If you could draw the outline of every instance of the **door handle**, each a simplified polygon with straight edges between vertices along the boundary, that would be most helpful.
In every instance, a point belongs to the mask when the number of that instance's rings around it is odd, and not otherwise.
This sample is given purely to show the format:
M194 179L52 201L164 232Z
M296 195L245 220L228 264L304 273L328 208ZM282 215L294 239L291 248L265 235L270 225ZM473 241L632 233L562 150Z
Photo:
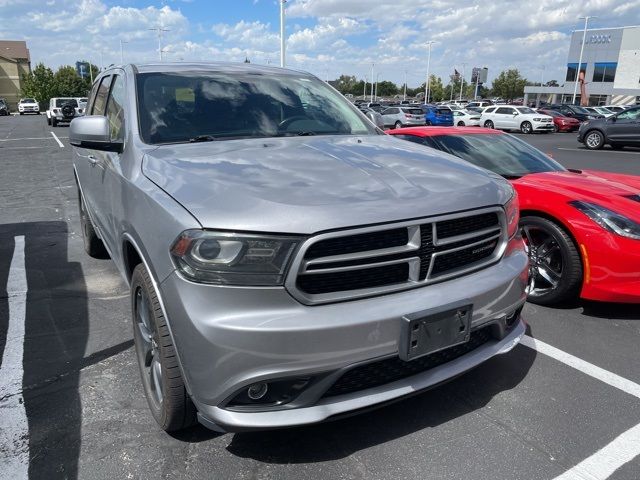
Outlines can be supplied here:
M97 164L98 160L95 156L91 155L89 155L88 154L87 159L92 166L94 166Z

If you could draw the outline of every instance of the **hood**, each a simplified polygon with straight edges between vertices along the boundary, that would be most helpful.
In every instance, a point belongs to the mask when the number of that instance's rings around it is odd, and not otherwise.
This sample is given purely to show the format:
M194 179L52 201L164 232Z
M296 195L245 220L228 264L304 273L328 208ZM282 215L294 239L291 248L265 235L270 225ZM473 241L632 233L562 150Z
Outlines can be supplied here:
M527 175L513 182L516 186L520 185L533 187L538 191L543 192L547 190L557 194L561 194L567 197L567 201L574 200L580 200L594 203L634 218L639 218L640 204L636 201L629 199L630 196L640 194L640 177L587 170L579 172L565 171L540 173Z
M326 230L430 216L505 203L511 195L511 187L501 179L460 159L435 150L384 135L346 136L295 137L240 140L161 146L144 156L143 173L191 212L204 228L252 231L309 234Z

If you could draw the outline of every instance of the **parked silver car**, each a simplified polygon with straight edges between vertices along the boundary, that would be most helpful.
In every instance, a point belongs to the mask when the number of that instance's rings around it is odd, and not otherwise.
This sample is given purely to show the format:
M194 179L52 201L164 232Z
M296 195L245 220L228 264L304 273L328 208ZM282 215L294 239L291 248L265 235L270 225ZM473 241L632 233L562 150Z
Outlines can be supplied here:
M411 126L424 126L426 122L425 112L420 107L397 107L389 107L382 112L382 117L385 127L401 128Z
M130 288L135 346L145 392L151 412L163 430L177 430L198 420L209 428L231 430L280 427L312 423L388 401L437 385L516 345L526 329L519 315L525 299L528 262L518 230L518 203L513 189L506 181L454 157L382 134L349 102L318 78L296 71L242 64L166 64L110 67L97 78L90 95L87 116L74 119L70 128L85 250L91 255L103 255L105 248Z

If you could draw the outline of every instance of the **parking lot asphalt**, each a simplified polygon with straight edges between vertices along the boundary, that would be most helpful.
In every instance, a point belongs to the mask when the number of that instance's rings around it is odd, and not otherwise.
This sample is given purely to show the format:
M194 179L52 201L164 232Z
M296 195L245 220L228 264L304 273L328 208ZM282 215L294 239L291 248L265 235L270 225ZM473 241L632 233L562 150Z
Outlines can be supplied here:
M153 422L143 395L133 348L128 292L110 260L91 259L83 252L67 127L49 128L44 116L0 117L0 434L0 479L26 478L37 479L155 479L159 478L320 479L592 479L639 480L640 472L640 374L638 350L640 335L640 309L636 306L584 302L559 310L527 304L523 313L529 325L527 342L438 388L362 415L308 427L266 432L216 434L199 426L179 434L167 435ZM570 168L589 168L640 174L640 150L589 152L577 145L575 134L519 135Z

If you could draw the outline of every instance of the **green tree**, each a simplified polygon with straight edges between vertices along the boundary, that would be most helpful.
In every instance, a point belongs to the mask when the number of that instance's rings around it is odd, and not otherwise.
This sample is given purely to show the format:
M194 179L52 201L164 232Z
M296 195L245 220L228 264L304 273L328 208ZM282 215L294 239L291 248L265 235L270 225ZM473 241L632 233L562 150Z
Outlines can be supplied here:
M517 69L510 69L501 72L492 84L492 91L494 95L499 96L506 100L511 101L516 98L522 97L524 94L524 88L527 84L527 80L521 76Z
M29 75L23 75L22 82L22 96L35 98L39 102L42 107L47 108L50 98L56 96L56 85L53 71L40 62Z
M335 82L332 82L336 87L343 95L348 93L355 94L354 90L354 86L358 83L356 77L342 74ZM360 94L362 93L362 89L360 89Z
M88 89L87 82L79 76L75 68L71 66L61 66L56 72L54 76L56 91L56 96L63 97L73 97L88 96Z
M390 81L380 81L377 85L377 97L390 97L397 94L399 90L397 85ZM374 90L375 92L375 87Z
M559 85L557 81L558 80L550 80L545 83L545 86L550 87L558 87Z

